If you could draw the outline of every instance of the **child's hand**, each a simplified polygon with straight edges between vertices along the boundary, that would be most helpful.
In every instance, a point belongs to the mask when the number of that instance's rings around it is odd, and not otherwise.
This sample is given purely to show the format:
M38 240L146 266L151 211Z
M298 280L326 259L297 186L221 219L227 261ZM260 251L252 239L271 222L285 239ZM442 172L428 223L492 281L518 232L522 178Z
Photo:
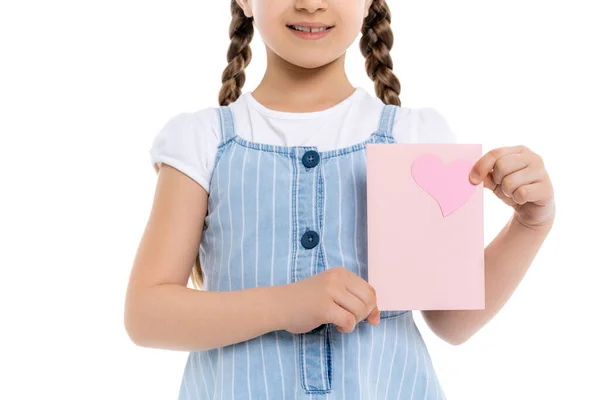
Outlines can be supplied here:
M551 225L554 219L555 209L553 187L541 157L524 146L498 148L492 150L479 159L472 169L470 179L473 184L478 184L483 180L485 187L492 190L494 194L506 203L514 208L516 220L527 227L538 227L544 225Z
M296 334L308 332L323 324L334 323L339 331L345 333L352 332L358 322L367 318L372 325L377 325L379 321L379 309L377 308L375 291L366 281L343 267L335 267L313 276L286 286L282 300L289 308L285 330Z

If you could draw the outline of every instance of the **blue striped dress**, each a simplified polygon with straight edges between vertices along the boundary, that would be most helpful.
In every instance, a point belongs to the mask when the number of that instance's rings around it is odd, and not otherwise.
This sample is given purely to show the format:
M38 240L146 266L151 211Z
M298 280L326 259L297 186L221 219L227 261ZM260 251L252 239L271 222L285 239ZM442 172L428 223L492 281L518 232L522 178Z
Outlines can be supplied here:
M247 141L235 134L235 122L229 106L219 107L221 137L211 181L207 216L200 246L201 262L205 276L205 290L228 291L270 285L281 285L301 280L335 266L342 266L367 279L366 168L365 148L368 143L395 143L391 129L398 106L384 105L378 128L367 140L349 147L321 152L310 146L278 146ZM217 349L189 353L179 392L179 400L214 399L354 399L439 400L446 399L433 368L430 356L410 310L382 311L380 324L375 327L362 320L352 333L341 333L332 325L323 325L308 333L297 335L284 331L271 332L251 340Z

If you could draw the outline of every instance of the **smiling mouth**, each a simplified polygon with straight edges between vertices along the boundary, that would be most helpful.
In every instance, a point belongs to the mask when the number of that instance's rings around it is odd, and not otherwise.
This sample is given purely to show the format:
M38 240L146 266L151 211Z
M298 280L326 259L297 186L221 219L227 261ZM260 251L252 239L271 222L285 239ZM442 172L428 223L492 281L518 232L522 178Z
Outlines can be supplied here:
M310 33L316 33L325 31L330 30L336 26L323 27L313 28L301 26L291 25L285 25L290 29L296 31Z

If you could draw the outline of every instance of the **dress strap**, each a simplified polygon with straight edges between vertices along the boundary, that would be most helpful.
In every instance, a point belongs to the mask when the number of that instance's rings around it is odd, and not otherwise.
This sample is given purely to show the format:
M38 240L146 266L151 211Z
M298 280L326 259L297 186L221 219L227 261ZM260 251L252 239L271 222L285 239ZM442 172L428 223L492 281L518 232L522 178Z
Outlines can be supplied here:
M385 104L381 114L379 125L379 129L387 138L393 139L393 126L397 110L399 107L393 104Z
M233 115L229 106L219 106L218 109L220 117L221 137L223 143L227 142L236 135L235 130Z

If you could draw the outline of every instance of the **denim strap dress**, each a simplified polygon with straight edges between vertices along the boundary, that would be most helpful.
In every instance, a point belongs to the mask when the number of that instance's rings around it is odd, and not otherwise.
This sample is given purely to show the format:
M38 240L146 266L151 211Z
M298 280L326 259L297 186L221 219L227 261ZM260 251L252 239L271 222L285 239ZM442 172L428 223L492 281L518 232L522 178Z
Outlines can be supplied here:
M336 266L343 266L363 278L367 278L366 173L366 145L370 143L396 143L391 131L398 106L385 105L379 118L379 126L366 140L348 147L319 152L315 146L279 146L248 141L236 134L234 117L229 106L219 106L221 136L211 180L207 214L200 247L201 263L205 278L205 291L228 291L296 282ZM382 311L380 324L374 327L365 321L359 322L353 332L342 334L332 325L323 325L308 333L296 335L285 331L271 332L247 341L216 349L189 353L179 389L179 400L206 399L345 399L444 400L445 396L434 371L431 358L410 310Z

